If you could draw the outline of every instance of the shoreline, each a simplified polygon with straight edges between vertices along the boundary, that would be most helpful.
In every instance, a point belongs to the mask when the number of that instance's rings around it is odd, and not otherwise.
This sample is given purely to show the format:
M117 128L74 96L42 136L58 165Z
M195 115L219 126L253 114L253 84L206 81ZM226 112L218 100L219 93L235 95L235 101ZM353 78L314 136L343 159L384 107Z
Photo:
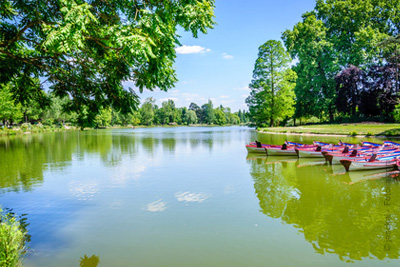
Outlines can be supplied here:
M257 133L278 134L298 135L311 136L333 136L338 137L340 136L348 138L348 137L363 138L400 138L400 123L366 123L362 124L357 123L353 124L317 124L297 126L273 127L264 127L256 128Z
M79 126L68 126L68 128L58 127L57 128L49 126L44 126L42 127L38 126L34 126L30 128L24 129L19 128L5 129L0 128L0 137L20 136L33 134L46 133L62 132L77 131L103 130L118 129L129 129L150 128L154 128L158 127L163 128L188 127L218 127L241 126L246 126L244 125L218 125L212 124L214 125L204 124L194 124L190 125L153 125L149 126L143 125L139 125L135 126L131 125L123 126L116 126L118 125L113 126L96 128L92 128L86 127L82 130Z
M288 132L290 133L278 132L269 132L256 130L257 133L273 134L282 135L289 135L316 136L320 136L345 137L364 138L379 138L377 139L384 138L400 138L400 135L387 136L383 135L354 135L356 136L351 135L339 134L338 133L334 134L316 133L296 133Z

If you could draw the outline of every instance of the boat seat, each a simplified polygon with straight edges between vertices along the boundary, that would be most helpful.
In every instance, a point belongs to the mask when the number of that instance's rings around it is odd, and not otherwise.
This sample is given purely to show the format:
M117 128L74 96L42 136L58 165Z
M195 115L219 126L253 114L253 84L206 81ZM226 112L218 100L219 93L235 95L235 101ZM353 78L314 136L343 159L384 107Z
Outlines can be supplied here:
M350 155L350 157L356 157L358 152L357 149L354 149Z
M261 148L262 146L261 142L260 142L256 140L255 143L256 141L257 148Z
M321 151L322 147L321 149L321 146L317 146L316 151L318 151L316 152Z
M342 153L348 153L349 151L349 150L348 146L345 146L344 151L343 149Z
M374 153L368 161L369 162L374 162L376 159L377 155L375 152L375 155Z
M287 150L287 145L285 142L282 146L281 150Z

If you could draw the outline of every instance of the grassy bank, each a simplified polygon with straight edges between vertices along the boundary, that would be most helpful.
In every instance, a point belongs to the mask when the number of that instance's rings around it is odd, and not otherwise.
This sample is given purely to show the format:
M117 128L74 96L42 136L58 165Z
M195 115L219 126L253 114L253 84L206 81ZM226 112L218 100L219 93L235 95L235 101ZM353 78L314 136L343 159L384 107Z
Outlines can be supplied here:
M329 135L362 136L400 136L400 124L391 124L369 123L357 123L355 124L337 124L315 125L307 125L292 127L275 127L263 128L257 129L261 132L272 133L283 133L306 134L324 134Z
M71 126L67 126L67 127L52 125L54 126L42 125L26 125L24 124L20 126L15 126L12 128L0 128L0 136L8 136L26 134L36 133L53 132L67 131L79 129L77 127Z

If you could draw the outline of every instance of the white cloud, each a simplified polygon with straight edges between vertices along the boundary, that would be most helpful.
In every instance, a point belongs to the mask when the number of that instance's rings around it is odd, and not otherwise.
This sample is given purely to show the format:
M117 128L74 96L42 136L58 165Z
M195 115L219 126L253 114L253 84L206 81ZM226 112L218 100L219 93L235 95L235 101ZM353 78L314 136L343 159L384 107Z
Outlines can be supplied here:
M166 202L163 202L161 199L154 202L148 204L146 210L152 212L161 212L165 210L166 208Z
M226 95L222 95L222 96L219 97L223 99L228 99L230 97Z
M243 94L242 96L241 94L241 97L246 98L250 95Z
M229 60L229 59L233 59L233 56L226 53L223 53L222 56L223 58Z
M175 89L173 90L169 90L168 92L172 94L176 94L179 93L179 90Z
M176 194L175 192L175 197L176 197L178 201L185 202L194 202L201 203L205 201L205 200L209 198L209 196L205 194L201 193L182 192L177 192Z
M242 86L244 87L236 88L233 90L242 91L250 91L250 88L247 86Z
M231 104L235 103L235 100L223 100L219 102L219 105L222 105L226 107L230 107Z
M200 94L190 93L183 93L182 96L186 102L194 102L198 104L199 105L203 105L201 104L207 102L207 98L204 97L199 95Z
M183 46L175 48L176 53L179 54L192 54L203 53L210 52L211 50L204 47L198 46L189 46L183 45Z

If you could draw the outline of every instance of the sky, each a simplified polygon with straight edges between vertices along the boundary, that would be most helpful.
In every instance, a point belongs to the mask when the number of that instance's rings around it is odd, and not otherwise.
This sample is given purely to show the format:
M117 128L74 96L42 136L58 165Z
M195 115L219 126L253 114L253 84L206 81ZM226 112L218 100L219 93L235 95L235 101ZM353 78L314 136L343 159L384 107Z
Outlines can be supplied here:
M292 29L295 24L301 21L301 14L314 9L316 0L216 0L215 19L217 25L206 34L200 34L197 39L192 37L190 33L179 30L181 46L176 48L177 56L175 63L175 68L178 80L175 87L166 92L158 90L150 91L145 89L143 93L138 93L142 103L149 97L156 99L156 105L161 106L162 102L171 99L175 102L176 107L188 107L193 102L201 106L211 100L215 108L219 106L230 107L233 113L240 109L249 110L244 100L251 94L248 86L251 81L254 65L258 52L258 47L270 39L281 40L282 33L288 29ZM123 86L135 88L133 82L126 82Z

